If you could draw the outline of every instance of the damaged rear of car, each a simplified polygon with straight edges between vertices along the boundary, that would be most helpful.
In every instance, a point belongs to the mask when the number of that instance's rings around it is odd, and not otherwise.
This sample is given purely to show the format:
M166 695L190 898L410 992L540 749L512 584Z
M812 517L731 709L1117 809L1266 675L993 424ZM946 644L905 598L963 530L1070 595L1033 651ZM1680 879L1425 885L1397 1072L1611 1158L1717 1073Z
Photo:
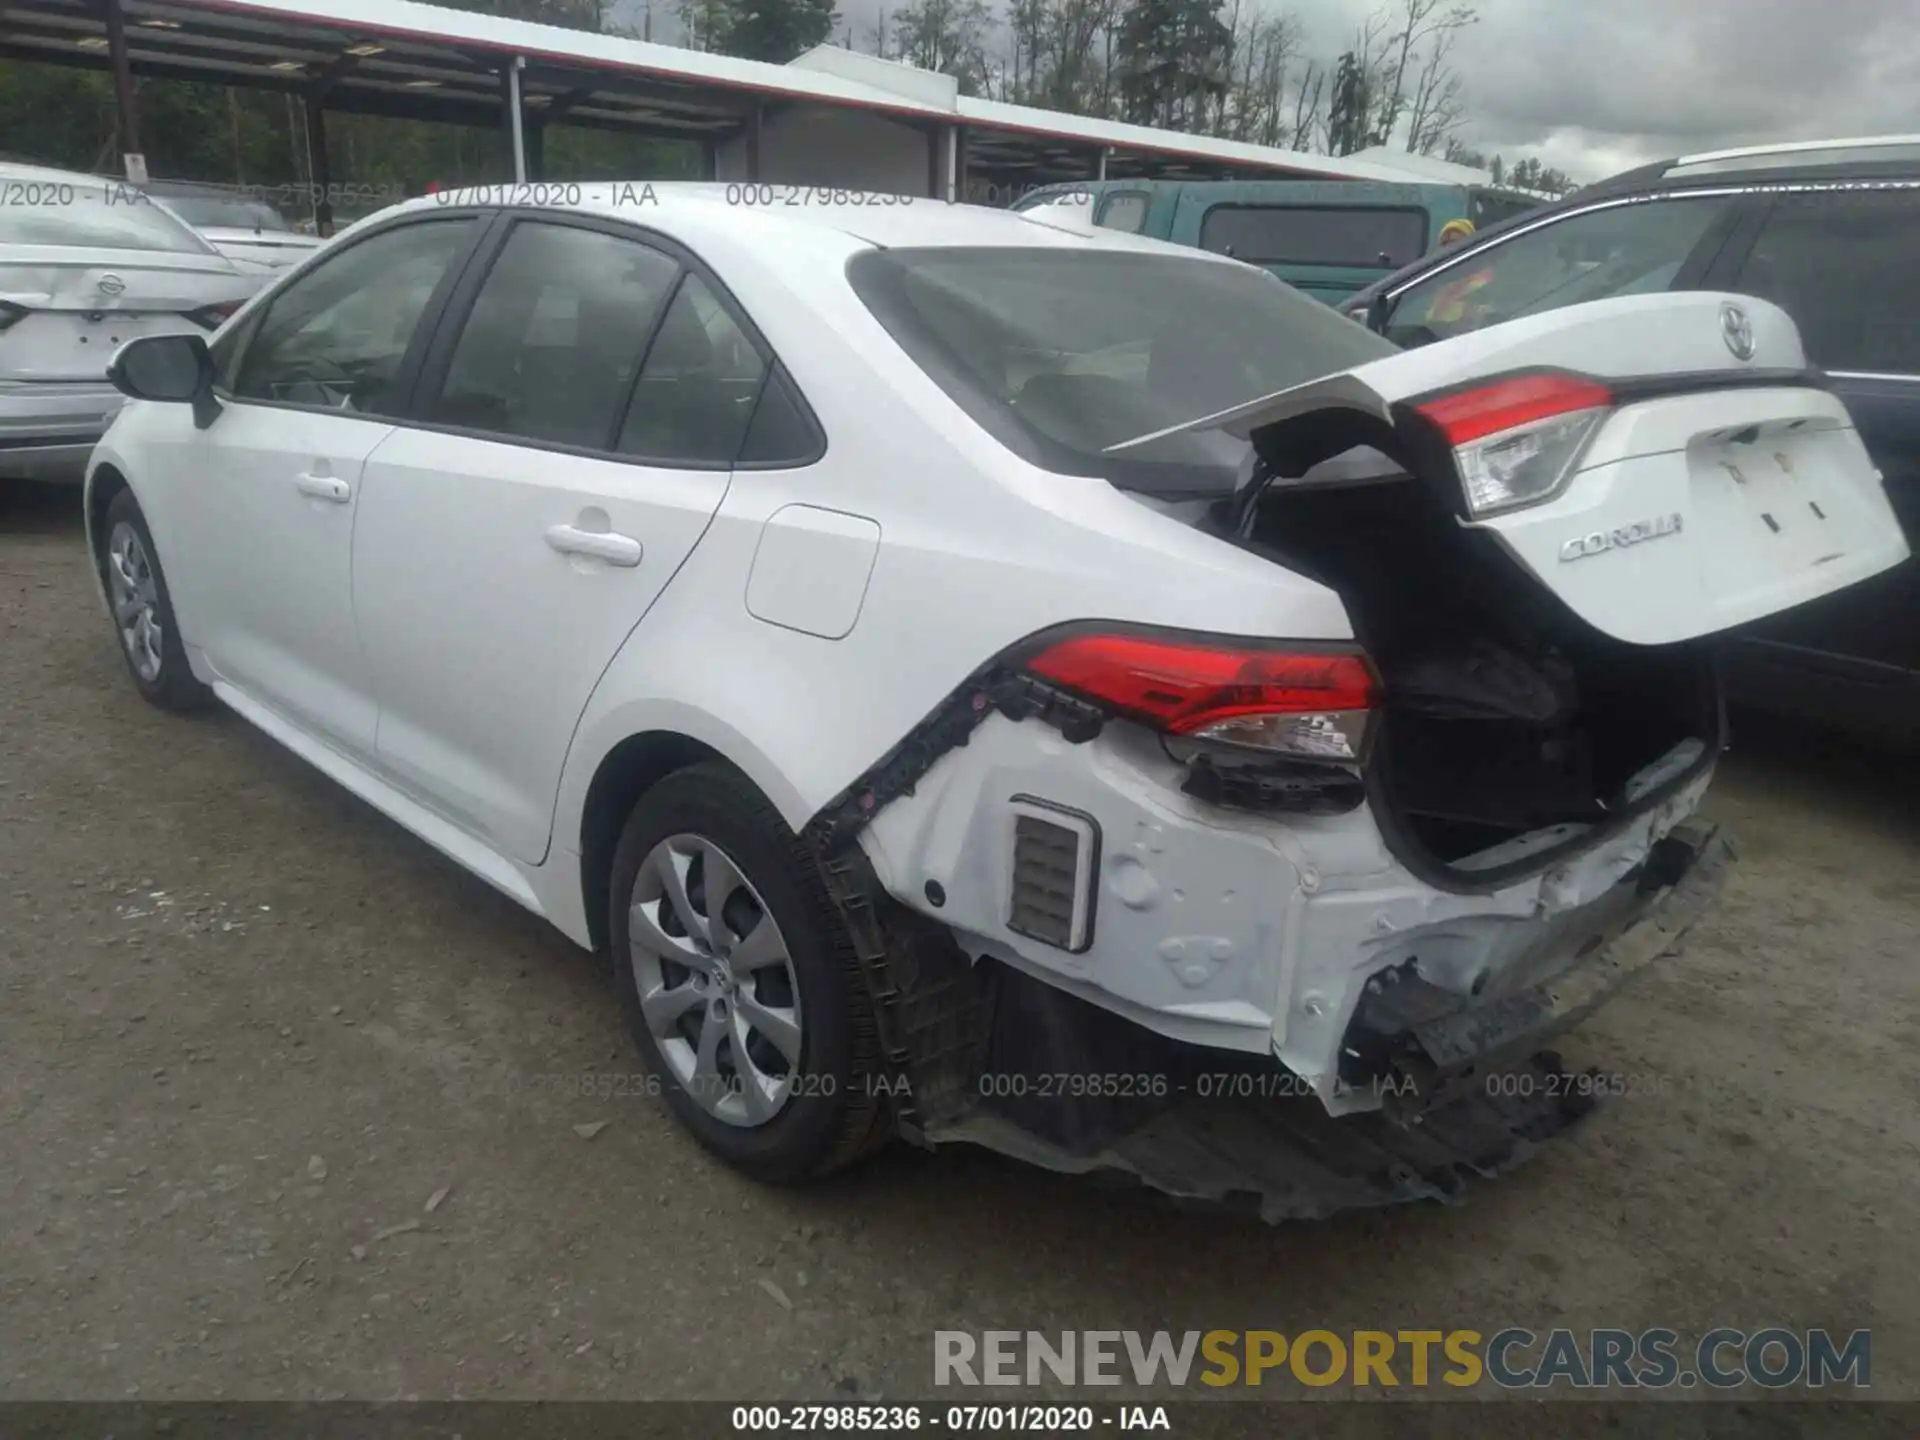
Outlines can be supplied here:
M881 1028L913 1095L906 1127L925 1141L974 1140L1063 1170L1125 1170L1179 1196L1251 1198L1271 1220L1459 1191L1464 1174L1497 1172L1589 1108L1596 1091L1541 1048L1678 943L1712 898L1731 853L1727 840L1693 818L1725 736L1708 637L1891 567L1907 549L1846 410L1807 366L1792 321L1767 303L1711 294L1605 300L1403 355L1352 328L1321 335L1247 333L1257 317L1185 312L1152 330L1153 296L1113 295L1128 316L1102 344L1108 310L1052 256L873 253L850 268L854 285L904 350L990 435L1041 470L1104 479L1148 506L1335 592L1352 622L1351 643L1078 620L1045 629L999 656L817 818L811 835L852 897L863 864L896 904L862 921ZM1227 410L1204 403L1292 366L1322 373ZM1033 378L1004 384L1008 356L1024 354Z

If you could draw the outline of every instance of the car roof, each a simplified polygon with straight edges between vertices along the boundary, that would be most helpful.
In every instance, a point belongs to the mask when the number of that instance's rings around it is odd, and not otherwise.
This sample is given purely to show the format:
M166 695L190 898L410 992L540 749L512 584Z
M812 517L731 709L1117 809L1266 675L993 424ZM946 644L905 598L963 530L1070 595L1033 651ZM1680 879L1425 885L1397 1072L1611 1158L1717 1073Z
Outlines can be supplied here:
M1323 176L1277 177L1260 176L1223 179L1142 179L1110 178L1102 180L1060 182L1034 188L1021 196L1023 204L1062 195L1137 192L1157 194L1179 191L1254 192L1283 200L1296 197L1304 203L1343 196L1370 207L1386 207L1469 190L1496 192L1520 198L1534 198L1501 186L1411 177L1397 180L1353 179Z
M638 225L663 224L691 233L715 226L762 235L772 244L783 234L833 232L878 248L938 247L1074 247L1158 253L1220 261L1225 257L1098 227L1056 214L1048 217L932 198L835 189L733 183L634 181L476 187L417 198L377 213L362 223L384 222L402 212L430 211L463 204L514 206L614 218Z

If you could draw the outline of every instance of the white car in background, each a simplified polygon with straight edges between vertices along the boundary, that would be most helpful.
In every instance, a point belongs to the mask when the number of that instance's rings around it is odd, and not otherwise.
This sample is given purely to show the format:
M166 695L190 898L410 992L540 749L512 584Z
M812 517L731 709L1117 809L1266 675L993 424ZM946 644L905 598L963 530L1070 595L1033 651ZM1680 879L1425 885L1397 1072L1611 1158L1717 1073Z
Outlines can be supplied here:
M1718 884L1727 846L1693 817L1723 741L1708 635L1878 573L1907 552L1847 412L1806 365L1793 323L1771 304L1700 294L1607 300L1405 353L1258 270L1208 253L1014 214L875 195L824 208L730 206L720 188L584 186L578 206L517 210L495 191L442 195L392 208L265 293L217 335L130 344L113 367L131 400L95 455L85 511L100 584L135 685L165 708L219 700L572 938L610 953L637 1044L678 1117L711 1149L754 1176L792 1180L841 1166L888 1136L982 1143L1066 1170L1117 1168L1184 1196L1255 1196L1269 1218L1459 1191L1464 1173L1498 1171L1592 1103L1539 1047L1677 944Z
M260 286L260 277L244 275L183 223L125 183L71 172L0 163L0 479L80 480L88 457L123 398L105 376L116 349L134 339L163 335L208 335Z
M213 186L196 185L186 182L151 182L144 190L162 202L221 253L231 259L263 266L269 273L296 265L324 242L318 237L296 231L279 211L263 199Z

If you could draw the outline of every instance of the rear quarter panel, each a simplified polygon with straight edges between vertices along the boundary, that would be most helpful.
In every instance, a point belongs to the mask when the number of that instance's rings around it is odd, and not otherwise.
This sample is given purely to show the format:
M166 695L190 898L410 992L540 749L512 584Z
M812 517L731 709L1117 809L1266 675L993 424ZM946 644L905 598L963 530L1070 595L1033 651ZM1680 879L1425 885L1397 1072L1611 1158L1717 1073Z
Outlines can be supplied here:
M704 741L737 762L797 828L880 758L984 663L1022 638L1060 622L1107 619L1224 633L1341 640L1353 632L1334 593L1152 510L1098 480L1036 472L998 446L904 355L846 285L798 291L781 280L756 254L754 237L740 226L701 248L788 366L820 420L828 441L824 458L801 471L739 471L707 535L610 667L582 717L563 782L555 828L561 843L577 844L586 789L602 757L627 736L667 729ZM880 537L857 620L841 639L824 638L756 618L746 602L755 558L768 519L797 503L872 522Z

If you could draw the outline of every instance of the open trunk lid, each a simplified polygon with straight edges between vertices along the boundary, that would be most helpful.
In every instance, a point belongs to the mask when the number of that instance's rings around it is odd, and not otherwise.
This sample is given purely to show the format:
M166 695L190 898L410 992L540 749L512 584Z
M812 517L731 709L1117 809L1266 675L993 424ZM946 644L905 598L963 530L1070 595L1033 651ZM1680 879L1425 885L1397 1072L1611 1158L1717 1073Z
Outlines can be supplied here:
M1744 296L1697 293L1615 298L1525 318L1370 363L1111 448L1121 452L1184 431L1217 429L1252 441L1273 473L1291 479L1359 445L1401 455L1418 478L1445 488L1458 525L1491 533L1509 554L1588 624L1613 638L1645 646L1706 636L1817 598L1892 567L1910 552L1875 469L1844 406L1807 365L1797 328L1779 307Z

